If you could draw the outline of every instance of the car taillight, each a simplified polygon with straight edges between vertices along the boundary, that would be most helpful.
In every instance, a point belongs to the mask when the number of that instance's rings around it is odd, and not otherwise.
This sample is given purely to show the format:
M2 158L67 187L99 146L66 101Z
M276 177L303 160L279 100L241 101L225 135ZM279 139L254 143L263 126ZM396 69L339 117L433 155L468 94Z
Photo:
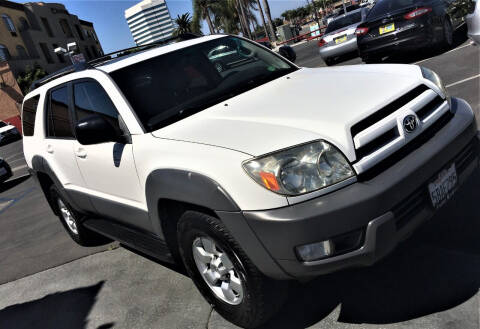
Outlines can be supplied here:
M358 36L359 35L363 35L367 33L369 29L368 27L359 27L355 30L355 34Z
M428 7L424 7L413 10L405 15L404 14L404 18L408 20L417 18L432 11L432 8Z
M327 42L323 39L323 38L319 40L318 45L320 47L324 46L324 44L325 46Z

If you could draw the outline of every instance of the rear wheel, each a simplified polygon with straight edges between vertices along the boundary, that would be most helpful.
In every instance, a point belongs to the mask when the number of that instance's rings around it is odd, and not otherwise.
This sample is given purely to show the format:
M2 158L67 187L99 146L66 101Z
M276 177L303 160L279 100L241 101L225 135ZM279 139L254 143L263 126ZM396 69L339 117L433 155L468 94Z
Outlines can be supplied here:
M181 217L178 224L178 238L180 253L188 273L197 287L204 297L215 309L219 314L229 321L239 326L250 328L259 326L268 320L279 308L284 302L286 295L285 282L275 281L264 276L249 259L224 226L217 218L201 213L193 211L187 211Z
M453 45L453 28L449 18L447 16L444 20L443 27L443 39L442 46L447 49L450 49Z
M65 229L72 239L78 244L82 246L96 246L105 244L112 241L111 240L95 232L89 230L82 225L81 220L83 217L80 213L76 212L61 195L56 186L52 185L50 188L50 197L52 206L55 207L57 215L59 218Z

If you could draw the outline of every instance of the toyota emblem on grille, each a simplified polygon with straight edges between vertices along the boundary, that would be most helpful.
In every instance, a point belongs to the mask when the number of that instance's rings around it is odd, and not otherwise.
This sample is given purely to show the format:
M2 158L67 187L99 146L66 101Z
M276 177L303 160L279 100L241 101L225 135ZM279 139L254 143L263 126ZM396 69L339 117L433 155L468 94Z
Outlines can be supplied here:
M403 125L404 129L407 133L411 133L415 131L417 127L417 120L415 116L413 115L407 115L403 120Z

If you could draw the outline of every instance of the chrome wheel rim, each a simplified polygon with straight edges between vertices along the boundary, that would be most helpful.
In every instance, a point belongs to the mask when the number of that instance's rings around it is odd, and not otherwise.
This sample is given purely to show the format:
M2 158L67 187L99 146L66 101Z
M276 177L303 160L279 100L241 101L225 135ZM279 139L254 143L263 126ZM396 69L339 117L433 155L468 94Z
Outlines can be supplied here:
M61 199L57 199L57 204L58 202L59 209L61 216L67 225L70 231L74 233L74 234L78 234L78 231L75 219L65 204Z
M241 303L244 295L242 281L238 273L228 255L217 246L213 240L207 237L200 237L195 239L192 245L193 256L198 270L204 280L217 298L231 305L237 305Z

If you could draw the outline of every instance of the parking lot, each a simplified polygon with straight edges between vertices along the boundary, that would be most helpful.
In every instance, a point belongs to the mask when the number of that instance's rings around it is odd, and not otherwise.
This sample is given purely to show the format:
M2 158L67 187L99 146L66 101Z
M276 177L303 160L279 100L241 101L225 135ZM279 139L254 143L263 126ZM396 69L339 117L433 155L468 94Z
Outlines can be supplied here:
M20 141L0 147L0 155L11 165L15 176L0 187L0 305L0 328L235 328L217 314L203 299L191 281L178 269L141 257L113 243L99 248L85 248L77 246L69 237L48 207L43 195L27 174ZM292 285L289 300L276 317L265 328L429 328L450 328L467 329L480 327L480 224L477 206L480 182L480 173L476 173L441 211L386 259L372 267L356 269L325 276L303 284ZM447 52L421 52L410 57L386 58L385 63L415 63L435 70L443 79L451 96L464 98L470 103L480 125L480 48L460 35L454 49ZM319 56L316 41L294 45L297 55L297 65L309 67L326 66ZM361 60L353 55L336 65L360 64Z

